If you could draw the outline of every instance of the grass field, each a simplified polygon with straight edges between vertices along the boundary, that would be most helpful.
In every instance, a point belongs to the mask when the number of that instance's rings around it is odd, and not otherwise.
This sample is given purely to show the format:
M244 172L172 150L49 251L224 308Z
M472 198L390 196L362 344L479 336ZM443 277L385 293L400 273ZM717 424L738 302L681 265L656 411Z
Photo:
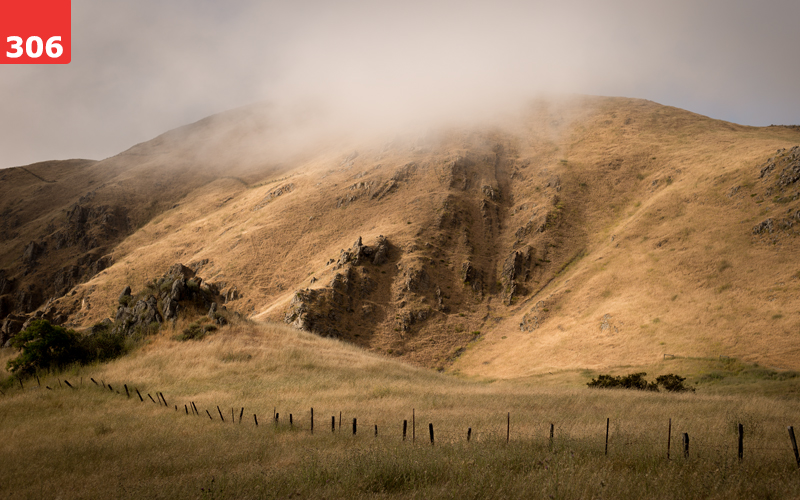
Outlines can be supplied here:
M696 393L676 394L587 389L584 383L597 374L587 371L562 372L515 380L492 380L455 376L408 366L330 339L324 339L278 325L239 323L197 342L176 342L166 330L129 355L108 364L72 369L25 382L25 389L6 387L0 401L0 496L8 498L511 498L786 498L800 496L800 482L785 426L799 423L798 377L730 360L676 359L649 368L649 380L667 371L686 374ZM737 426L745 425L744 460L737 459ZM681 434L690 434L690 458L683 458ZM671 460L666 460L668 419L672 422ZM183 407L193 401L202 415L187 415ZM149 401L161 391L170 407ZM402 420L409 420L408 439L402 440ZM435 426L435 445L431 447L427 424ZM606 418L610 419L608 451L605 455ZM310 432L310 408L314 407L315 433ZM139 388L146 402L140 402L132 388ZM352 418L357 418L358 434L352 435ZM634 372L636 367L620 367L618 373ZM550 423L555 427L552 447L549 439ZM412 410L417 427L412 443ZM331 416L336 417L336 431L331 433ZM466 443L467 428L472 428L472 440ZM126 399L123 383L134 393ZM15 354L4 349L3 361ZM272 420L274 410L280 415L277 425ZM95 385L91 378L114 389ZM506 440L510 415L510 440Z

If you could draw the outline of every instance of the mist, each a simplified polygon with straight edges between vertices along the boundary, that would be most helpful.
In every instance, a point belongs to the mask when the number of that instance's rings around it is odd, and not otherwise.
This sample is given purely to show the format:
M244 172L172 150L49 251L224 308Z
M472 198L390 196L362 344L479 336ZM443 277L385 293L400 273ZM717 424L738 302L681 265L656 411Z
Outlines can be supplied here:
M289 3L248 0L223 4L209 0L110 2L74 0L72 64L64 66L2 66L0 72L0 168L52 159L108 157L168 130L222 111L256 102L268 102L285 117L295 112L326 120L331 128L375 131L421 128L482 120L513 112L529 98L555 94L611 95L643 98L737 123L759 125L800 123L800 95L796 90L800 69L796 62L795 23L800 14L797 1L684 1L655 3L628 1L503 2L449 1L426 2L348 1L339 2L299 1Z

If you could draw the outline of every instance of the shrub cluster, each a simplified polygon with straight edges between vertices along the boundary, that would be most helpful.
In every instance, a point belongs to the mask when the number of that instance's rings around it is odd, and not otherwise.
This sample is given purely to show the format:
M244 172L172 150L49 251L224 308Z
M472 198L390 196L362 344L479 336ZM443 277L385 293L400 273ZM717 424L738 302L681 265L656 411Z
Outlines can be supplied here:
M51 324L48 320L40 319L34 321L10 340L11 346L21 351L20 355L8 362L7 367L10 371L20 377L54 369L62 369L73 363L87 364L97 361L105 361L120 356L126 352L126 344L123 335L112 335L110 325L97 324L89 335L81 335L73 330Z
M693 388L686 387L683 383L686 379L675 374L662 375L656 378L656 382L648 382L645 378L646 372L640 372L622 376L600 375L586 384L590 388L621 388L653 391L658 392L660 387L669 392L677 392L694 391Z

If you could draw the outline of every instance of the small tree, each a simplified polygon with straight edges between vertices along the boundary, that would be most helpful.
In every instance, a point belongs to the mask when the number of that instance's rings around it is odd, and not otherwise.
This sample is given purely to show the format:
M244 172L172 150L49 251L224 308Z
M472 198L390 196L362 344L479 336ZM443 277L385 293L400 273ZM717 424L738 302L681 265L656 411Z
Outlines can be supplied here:
M19 376L34 374L38 370L62 367L73 362L81 360L84 351L80 348L79 336L75 331L66 329L57 325L52 325L49 321L41 319L34 321L24 330L13 337L10 342L11 346L23 352L18 357L9 361L7 365L8 369Z

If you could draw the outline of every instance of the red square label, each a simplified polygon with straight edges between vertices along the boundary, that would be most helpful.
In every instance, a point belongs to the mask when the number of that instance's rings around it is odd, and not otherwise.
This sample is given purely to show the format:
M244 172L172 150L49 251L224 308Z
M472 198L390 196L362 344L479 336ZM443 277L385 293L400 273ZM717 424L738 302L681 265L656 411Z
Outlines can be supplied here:
M68 64L71 60L71 0L0 0L0 60L0 64Z

